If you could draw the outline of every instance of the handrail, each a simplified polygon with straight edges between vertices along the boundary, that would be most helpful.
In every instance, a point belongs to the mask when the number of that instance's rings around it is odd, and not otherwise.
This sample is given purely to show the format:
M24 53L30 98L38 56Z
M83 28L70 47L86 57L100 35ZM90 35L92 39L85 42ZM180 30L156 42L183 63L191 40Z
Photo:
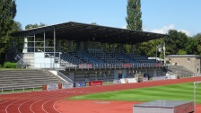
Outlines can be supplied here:
M73 81L65 75L62 73L58 71L57 71L59 76L63 78L63 79L69 81L67 82L73 83Z
M12 88L25 87L31 87L29 88L34 87L38 86L37 87L42 84L34 84L33 86L27 85L22 85L12 86L0 87L0 89L3 88ZM42 87L42 86L41 85L41 87Z
M32 86L28 85L24 85L12 86L0 87L0 93L4 93L9 91L12 92L16 91L17 90L21 90L25 91L27 89L32 89L33 91L37 88L41 88L42 90L42 85L40 84L36 84Z
M21 68L23 63L23 59L21 57L16 64L17 68Z

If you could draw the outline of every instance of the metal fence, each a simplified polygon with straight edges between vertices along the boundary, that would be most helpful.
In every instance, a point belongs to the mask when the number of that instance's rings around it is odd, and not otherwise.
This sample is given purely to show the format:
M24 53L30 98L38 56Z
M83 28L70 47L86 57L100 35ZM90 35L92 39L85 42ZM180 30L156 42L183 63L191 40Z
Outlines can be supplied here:
M42 85L36 85L32 86L28 85L30 86L22 85L18 85L20 86L14 86L0 87L0 90L2 94L5 93L10 93L19 92L34 91L41 91L42 89Z

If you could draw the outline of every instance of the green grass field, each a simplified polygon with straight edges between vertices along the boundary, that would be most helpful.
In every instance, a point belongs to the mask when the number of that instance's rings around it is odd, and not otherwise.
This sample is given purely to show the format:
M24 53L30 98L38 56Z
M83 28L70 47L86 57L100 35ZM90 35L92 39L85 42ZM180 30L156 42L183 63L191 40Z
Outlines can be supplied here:
M169 85L163 86L151 87L147 88L135 89L118 91L102 93L91 94L73 97L67 99L76 100L112 100L131 101L143 101L162 100L186 100L193 101L194 99L194 94L193 83L186 83L184 84ZM201 103L201 86L200 84L197 88L196 92L197 98L196 102L199 103Z

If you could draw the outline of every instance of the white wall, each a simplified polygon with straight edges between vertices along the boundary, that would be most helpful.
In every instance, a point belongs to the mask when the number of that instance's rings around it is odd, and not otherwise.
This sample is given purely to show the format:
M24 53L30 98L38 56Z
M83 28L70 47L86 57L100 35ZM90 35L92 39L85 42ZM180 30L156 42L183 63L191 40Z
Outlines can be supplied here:
M59 68L60 67L59 63L54 63L54 58L53 57L45 58L45 53L40 53L42 52L38 53L34 53L34 59L35 63L34 64L35 68Z

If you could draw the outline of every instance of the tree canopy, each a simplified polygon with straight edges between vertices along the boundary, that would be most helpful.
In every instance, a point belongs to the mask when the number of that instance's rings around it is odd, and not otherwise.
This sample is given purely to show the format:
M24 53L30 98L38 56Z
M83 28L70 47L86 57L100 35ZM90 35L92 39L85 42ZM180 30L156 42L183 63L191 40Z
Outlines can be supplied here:
M192 46L196 48L194 48L195 50L194 51L196 51L197 54L199 54L201 56L201 33L199 33L193 37L195 38L195 41L194 41L195 46ZM195 46L196 46L196 47Z
M41 24L29 24L25 26L25 30L27 30L40 27L47 26L43 23L39 23Z
M141 0L128 0L127 9L127 19L126 17L127 25L127 29L132 30L140 30L141 32L142 28L142 22L141 15L142 17L141 6Z
M11 41L10 33L12 33L12 32L20 30L19 26L20 27L21 27L20 23L14 21L14 19L16 15L17 10L16 9L16 5L15 0L0 0L0 63L3 63L5 59L5 54L8 49L9 45Z
M14 21L13 19L15 18L17 10L16 9L16 5L15 0L0 0L0 19L1 17L0 22L0 37L7 35L8 32L12 27Z

